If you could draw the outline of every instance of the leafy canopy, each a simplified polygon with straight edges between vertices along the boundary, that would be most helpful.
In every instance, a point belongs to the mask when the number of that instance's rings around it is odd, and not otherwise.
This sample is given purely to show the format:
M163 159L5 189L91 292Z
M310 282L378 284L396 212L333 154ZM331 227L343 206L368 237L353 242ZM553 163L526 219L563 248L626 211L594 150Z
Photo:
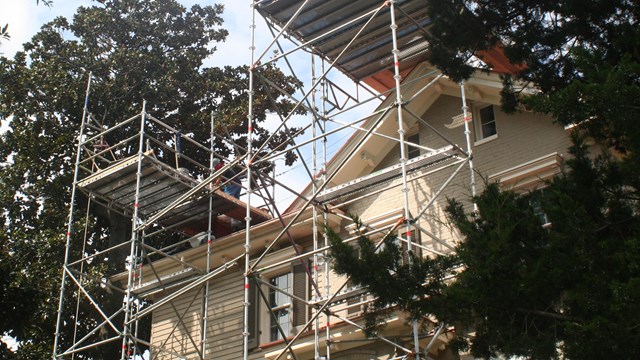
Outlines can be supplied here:
M17 357L46 359L51 353L55 323L60 276L76 146L88 74L94 74L89 107L95 118L105 126L111 126L141 112L143 99L147 101L147 112L177 129L189 130L193 139L209 146L209 115L215 112L219 133L234 137L241 147L246 147L248 71L246 67L205 67L204 62L216 49L215 44L226 39L227 31L221 28L223 5L182 7L177 1L97 0L94 6L78 8L72 20L60 17L47 24L11 59L0 57L0 119L10 122L10 129L0 136L0 220L3 224L0 236L0 334L8 334L21 342ZM131 228L129 222L93 207L87 215L87 199L79 199L76 209L72 248L77 259L84 225L88 225L90 242L86 254L108 247L109 236L118 232L117 227ZM270 132L261 125L270 110L291 106L281 97L276 97L272 103L263 88L255 92L254 127L256 146L266 142ZM93 326L93 309L81 308L77 320L71 306L76 304L68 291L64 318L69 330L76 319L81 329ZM292 93L298 84L273 68L266 68L260 74ZM98 279L105 272L116 270L114 262L101 258L92 266ZM289 138L286 132L275 135L265 149L287 146ZM218 152L227 155L235 151L219 140L214 145ZM71 333L63 333L61 346L70 345ZM85 355L96 359L113 357L97 352ZM114 131L106 140L112 144L120 140ZM108 303L110 294L100 294L97 300ZM208 164L208 155L202 152L200 161ZM121 298L112 300L112 306L121 306ZM1 355L10 358L17 355L6 351ZM289 155L289 163L296 157Z

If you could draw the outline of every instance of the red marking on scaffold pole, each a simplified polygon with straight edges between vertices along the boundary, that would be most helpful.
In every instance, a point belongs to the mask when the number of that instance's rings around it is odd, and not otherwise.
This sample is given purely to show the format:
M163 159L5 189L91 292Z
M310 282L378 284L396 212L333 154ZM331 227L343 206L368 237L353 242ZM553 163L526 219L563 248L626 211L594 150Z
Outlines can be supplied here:
M326 323L327 328L331 327L331 323L329 322Z
M250 284L249 286L249 284L245 284L244 287L245 289L249 289Z
M397 67L401 66L400 65L400 62L396 62L393 64Z
M71 232L67 232L66 235L66 236L70 237L71 236Z
M210 240L209 238L207 242L209 243L207 244L209 244L213 243L212 242L211 238Z
M252 132L253 131L253 127L252 126L248 126L248 132Z
M139 207L139 203L134 203L134 207L137 208Z
M407 237L411 236L411 232L409 229L407 232L406 230L406 235Z
M468 116L467 116L463 119L467 122L469 122L471 118Z
M318 271L318 266L316 265L314 265L314 270L317 271Z

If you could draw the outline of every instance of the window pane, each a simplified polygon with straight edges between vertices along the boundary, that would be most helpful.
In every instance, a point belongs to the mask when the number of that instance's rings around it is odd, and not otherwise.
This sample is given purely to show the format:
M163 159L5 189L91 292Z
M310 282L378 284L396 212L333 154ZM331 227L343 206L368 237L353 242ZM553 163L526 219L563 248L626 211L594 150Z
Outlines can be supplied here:
M271 341L275 341L283 338L278 328L278 324L283 332L288 336L290 332L290 328L289 313L288 309L283 309L274 312L275 319L272 318L271 322L270 337Z
M481 108L479 112L480 114L482 138L484 138L497 134L496 126L494 108L493 106L487 106L482 108Z
M493 122L487 123L482 125L482 129L483 137L484 138L497 134L495 121Z
M287 293L291 293L291 272L283 275L275 277L270 280L271 285ZM290 297L285 294L274 289L270 288L269 291L269 295L271 307L277 307L286 304L290 302Z
M286 293L291 293L292 279L292 273L289 273L271 278L269 281L272 286L283 291L283 292L278 291L273 288L269 288L269 295L270 307L274 309L291 303L291 298ZM275 341L283 338L278 328L278 324L281 328L287 337L289 335L291 326L290 305L273 312L274 317L271 317L270 324L270 340Z
M408 145L407 147L408 149L407 156L408 160L419 156L420 154L420 148L418 148L414 146ZM420 143L419 133L417 133L410 136L408 136L407 141L413 144L415 144L419 145Z

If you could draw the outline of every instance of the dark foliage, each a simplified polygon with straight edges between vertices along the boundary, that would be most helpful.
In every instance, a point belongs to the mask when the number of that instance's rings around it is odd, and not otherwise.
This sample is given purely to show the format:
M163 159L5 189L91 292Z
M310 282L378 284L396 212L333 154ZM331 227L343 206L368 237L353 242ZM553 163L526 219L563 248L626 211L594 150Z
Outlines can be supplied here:
M497 184L487 184L486 190L475 198L479 211L468 215L459 201L451 199L447 210L451 222L466 239L456 248L456 254L443 259L424 261L463 266L447 269L436 267L404 287L412 291L393 292L370 281L394 272L399 251L384 250L397 259L372 260L376 267L359 263L349 247L336 238L332 244L338 269L383 298L419 319L432 314L461 330L474 329L475 337L458 341L457 346L469 346L474 355L487 358L500 354L546 359L562 356L572 359L612 358L638 358L640 346L640 207L640 147L640 119L637 111L640 107L640 5L633 1L543 1L426 0L434 24L429 29L430 61L455 80L462 80L474 73L467 61L479 51L502 45L511 62L525 65L520 73L503 77L503 107L508 111L516 111L523 105L550 115L561 124L574 126L574 143L565 173L547 186L541 195L501 192ZM423 288L412 305L406 301L417 286L439 278L448 271L457 275L454 282L434 285L438 291L423 299ZM534 196L541 198L541 206L552 225L543 228L530 202ZM524 96L518 88L519 80L534 87L536 94ZM602 145L601 155L589 154L584 140Z
M203 67L204 60L216 50L214 44L226 39L227 31L221 28L223 5L184 7L174 0L150 1L123 1L97 0L94 6L79 8L72 20L60 17L47 24L11 59L0 57L0 119L10 122L10 130L0 135L0 220L4 224L0 236L0 334L7 333L22 342L17 356L26 359L43 359L51 356L70 196L77 139L81 120L88 74L92 72L94 79L88 108L103 125L111 126L141 112L143 99L147 102L147 112L177 129L188 129L193 139L209 146L209 116L215 112L219 134L229 134L246 147L248 68L244 67ZM110 234L120 242L131 221L93 207L85 219L87 200L80 198L76 205L73 228L72 258L78 258L83 236L82 231L87 223L91 239L87 253L108 247ZM255 96L254 121L256 147L267 141L270 134L261 124L275 107L287 109L291 106L282 96L270 101L264 89L257 89ZM81 308L76 320L74 294L68 291L67 308L63 309L68 331L75 319L82 330L97 325L89 319L99 318L91 307ZM261 69L261 74L287 91L294 92L298 83L272 67ZM113 261L117 256L91 264L96 278L122 270L122 262ZM291 142L286 133L280 133L265 147L265 151L275 148L282 149ZM98 289L101 284L93 284L101 294L99 300L120 307L122 299ZM221 141L213 145L222 155L242 154L242 148L232 149ZM95 359L113 357L105 348L106 355L98 351L84 355ZM68 346L72 336L66 331L61 338L62 346ZM202 163L208 163L208 154L202 152L195 155ZM120 140L115 132L107 140L111 145ZM289 155L289 162L294 162L295 156Z

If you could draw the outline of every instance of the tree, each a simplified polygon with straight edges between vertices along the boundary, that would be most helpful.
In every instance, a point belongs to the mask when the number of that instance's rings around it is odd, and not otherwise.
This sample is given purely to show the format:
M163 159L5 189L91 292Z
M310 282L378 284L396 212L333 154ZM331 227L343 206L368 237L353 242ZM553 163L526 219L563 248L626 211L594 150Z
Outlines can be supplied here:
M464 238L451 255L422 258L409 252L410 261L402 261L406 258L392 236L383 239L379 250L367 236L358 237L358 252L331 230L327 230L337 273L348 275L353 283L367 287L377 297L366 317L368 328L374 332L385 316L397 308L408 313L414 319L422 321L430 315L445 323L456 325L460 337L452 343L456 348L469 348L474 356L488 359L499 355L546 359L562 356L571 359L605 358L635 358L640 356L640 297L640 225L636 189L629 185L637 179L624 178L620 163L605 154L591 160L585 145L575 145L571 150L574 157L566 162L570 170L543 189L542 206L551 226L543 227L530 202L536 194L517 194L512 191L501 191L497 183L488 184L483 192L472 200L478 205L478 213L466 214L463 203L450 198L447 210L450 221ZM465 329L472 329L475 336L464 338ZM452 274L456 274L454 282L443 281Z
M525 65L519 73L504 76L503 107L508 111L515 111L521 101L537 111L550 114L563 125L579 124L588 131L589 135L624 153L638 154L637 110L640 103L638 74L640 70L640 7L637 2L625 0L605 1L586 1L566 0L550 2L535 0L521 1L511 0L498 3L485 0L459 0L449 1L425 0L434 21L427 38L431 43L429 61L458 81L470 76L475 70L468 60L480 50L502 47L511 63ZM518 97L515 80L531 84L540 91L536 96ZM637 161L633 155L631 161Z
M492 184L475 199L479 209L477 214L465 214L461 203L451 200L448 210L451 220L466 239L456 249L456 256L465 268L445 292L450 305L456 306L437 316L455 323L463 323L476 329L471 348L474 354L487 358L499 353L537 358L554 358L559 350L566 358L579 359L604 357L634 358L640 355L639 309L640 299L636 295L640 289L640 218L638 214L638 202L628 180L621 176L620 165L605 154L591 160L585 145L575 145L571 150L574 157L567 162L570 171L552 182L543 192L543 208L552 226L543 228L529 203L531 195L518 195L510 191L501 192L497 184Z
M0 200L3 229L0 233L1 278L0 283L0 315L0 333L5 333L20 341L18 357L40 359L50 356L54 333L61 262L63 258L65 224L68 213L75 147L79 129L87 78L91 70L94 78L89 110L107 127L140 112L143 99L147 101L147 112L176 128L192 130L194 140L209 144L209 115L214 111L219 119L219 131L225 129L242 145L246 145L248 67L203 68L203 61L217 49L212 45L225 39L227 31L221 28L223 5L201 6L195 5L188 10L174 0L148 1L125 1L99 0L95 6L79 8L72 21L60 17L45 25L12 59L0 58L0 118L10 120L10 130L0 136ZM91 246L106 248L109 236L117 232L118 219L91 208L88 227L96 240ZM259 88L256 92L255 120L256 146L265 142L270 133L261 126L271 108L291 106L280 97L271 102ZM261 73L286 91L295 92L297 83L273 68L267 68ZM83 229L86 202L78 201L74 229ZM266 148L281 147L288 134L282 132ZM221 142L215 142L216 151L226 155L235 151ZM86 355L95 358L113 358L97 352ZM106 273L113 272L110 262L101 265ZM16 295L31 300L15 302ZM68 344L71 335L65 334L62 341ZM6 359L17 355L5 352Z
M477 71L468 61L479 51L501 46L512 63L524 65L521 73L504 76L503 109L516 112L523 105L551 116L561 124L574 126L575 138L566 173L551 182L541 195L542 207L552 224L550 228L542 228L531 205L531 195L500 191L498 184L487 184L486 189L473 200L478 206L478 213L467 214L459 201L451 199L448 208L449 219L465 238L453 255L425 260L412 255L413 265L399 263L400 252L392 241L386 241L382 252L375 253L369 239L362 238L360 247L371 251L362 253L374 266L365 264L333 233L332 251L336 261L336 271L352 276L352 281L369 287L379 299L374 306L370 324L377 321L375 311L393 304L419 320L430 314L447 323L474 330L476 335L454 345L469 346L474 355L487 358L498 354L542 358L566 357L573 359L598 358L637 358L640 345L640 299L640 235L639 230L640 170L640 121L637 110L640 106L640 5L632 1L516 1L426 0L433 22L428 37L430 45L429 60L454 80L464 80ZM374 279L390 275L404 285L400 288L376 286ZM602 155L589 154L584 144L586 136L602 146ZM531 85L538 91L534 96L518 93L518 81ZM442 274L455 272L457 277L450 283L441 283ZM364 269L370 273L359 277Z

